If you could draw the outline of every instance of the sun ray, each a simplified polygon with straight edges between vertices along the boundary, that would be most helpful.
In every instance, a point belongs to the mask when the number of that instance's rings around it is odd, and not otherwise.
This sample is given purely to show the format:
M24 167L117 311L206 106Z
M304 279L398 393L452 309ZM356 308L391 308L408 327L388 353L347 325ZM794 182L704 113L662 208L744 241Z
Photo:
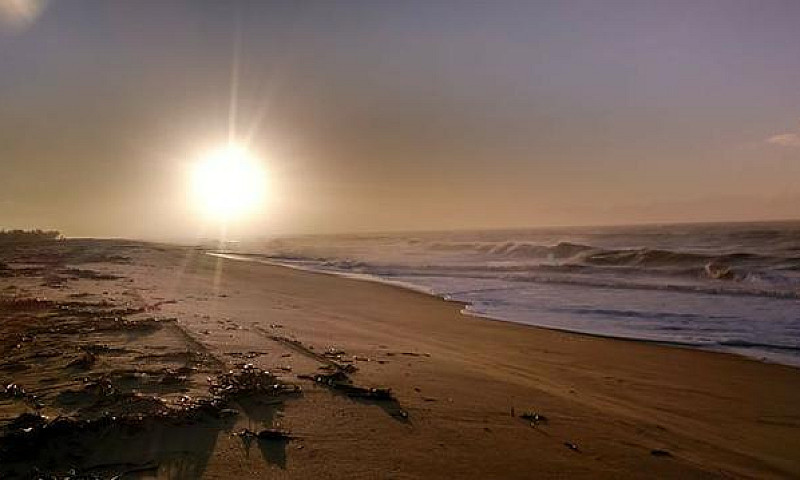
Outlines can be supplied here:
M235 17L230 78L230 90L228 124L228 144L233 146L236 142L237 130L238 103L239 89L239 76L242 38L241 19L241 13L237 8Z

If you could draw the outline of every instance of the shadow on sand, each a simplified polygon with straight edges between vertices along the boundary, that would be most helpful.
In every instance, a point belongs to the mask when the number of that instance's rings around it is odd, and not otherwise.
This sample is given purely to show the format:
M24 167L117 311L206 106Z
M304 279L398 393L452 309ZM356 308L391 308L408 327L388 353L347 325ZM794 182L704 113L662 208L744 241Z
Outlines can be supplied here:
M266 428L271 428L274 424L279 411L283 410L283 400L278 398L268 398L256 396L246 396L237 399L236 404L243 412L247 422L246 432L258 432ZM261 437L257 435L239 434L248 457L253 444L256 443L266 464L277 466L282 469L286 469L287 459L286 450L290 438L279 436Z
M83 476L103 478L118 475L122 478L161 478L175 480L187 480L201 477L216 443L219 433L230 428L230 421L205 415L190 419L161 416L119 419L112 417L104 417L91 421L80 422L55 420L44 428L22 429L3 445L0 475L4 478L34 478L38 473L67 474L70 470L79 471Z

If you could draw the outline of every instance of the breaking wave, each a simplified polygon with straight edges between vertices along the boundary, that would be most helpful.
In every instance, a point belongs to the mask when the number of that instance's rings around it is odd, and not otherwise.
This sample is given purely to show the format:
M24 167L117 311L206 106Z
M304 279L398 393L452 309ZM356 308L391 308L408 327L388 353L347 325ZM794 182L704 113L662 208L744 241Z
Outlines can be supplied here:
M647 340L725 350L800 366L800 232L800 223L762 225L721 225L479 232L445 232L441 233L285 238L247 247L243 256L297 268L374 280L417 289L467 304L470 313L503 320L601 335Z

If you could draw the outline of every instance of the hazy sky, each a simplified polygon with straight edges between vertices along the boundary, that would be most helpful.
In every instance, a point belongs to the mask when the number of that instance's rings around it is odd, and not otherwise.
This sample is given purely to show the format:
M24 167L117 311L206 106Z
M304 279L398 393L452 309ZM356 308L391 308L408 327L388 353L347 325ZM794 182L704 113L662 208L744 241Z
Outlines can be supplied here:
M558 2L384 1L301 2L51 1L0 0L0 227L51 227L73 235L188 238L207 229L186 200L188 167L203 152L227 141L233 57L239 43L237 130L241 137L252 131L252 145L271 174L271 202L260 217L235 228L242 233L361 231L684 221L800 218L800 1L562 1Z

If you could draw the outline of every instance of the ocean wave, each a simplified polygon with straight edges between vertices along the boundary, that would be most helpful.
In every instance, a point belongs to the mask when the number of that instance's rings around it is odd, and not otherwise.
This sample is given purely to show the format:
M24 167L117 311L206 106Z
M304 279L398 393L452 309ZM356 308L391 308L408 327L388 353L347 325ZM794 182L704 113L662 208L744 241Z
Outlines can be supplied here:
M665 272L660 275L644 275L641 269L621 267L610 268L581 265L484 265L478 264L456 265L426 264L407 265L401 264L372 264L365 261L324 259L301 259L269 255L262 258L274 262L302 266L323 271L373 275L385 278L452 278L478 280L500 280L505 282L555 284L625 290L666 291L693 294L764 297L780 299L800 299L800 279L780 277L774 274L761 276L756 275L744 276L742 281L732 282L721 276L704 282L701 270L692 268Z
M614 309L592 308L562 308L557 311L587 315L595 315L615 317L634 318L657 320L679 320L683 321L694 320L732 320L738 318L733 316L700 314L698 313L688 313L634 310ZM666 329L670 327L660 327Z
M793 257L770 256L746 251L717 254L653 248L629 248L615 249L570 242L559 242L553 245L543 245L538 243L522 241L482 242L439 242L428 243L427 248L434 251L444 251L466 253L472 253L509 258L553 259L570 260L574 262L595 265L622 266L670 266L693 265L703 266L711 262L723 264L772 264L785 262L800 263L800 259Z
M796 314L800 304L800 228L780 226L781 230L735 226L654 227L607 231L589 229L533 231L458 232L406 235L306 237L264 243L238 249L258 254L240 256L267 263L402 286L464 303L466 312L496 319L593 334L666 343L742 354L800 366L800 321Z
M726 347L751 348L762 349L781 350L795 352L800 352L800 345L791 345L763 342L755 342L743 340L733 339L731 340L723 340L715 343L721 346Z
M618 279L607 279L588 277L549 277L533 275L529 276L513 278L513 280L540 283L560 284L615 289L668 291L695 294L764 297L780 299L800 299L800 289L785 289L765 288L741 287L737 285L709 284L649 283L634 280Z

